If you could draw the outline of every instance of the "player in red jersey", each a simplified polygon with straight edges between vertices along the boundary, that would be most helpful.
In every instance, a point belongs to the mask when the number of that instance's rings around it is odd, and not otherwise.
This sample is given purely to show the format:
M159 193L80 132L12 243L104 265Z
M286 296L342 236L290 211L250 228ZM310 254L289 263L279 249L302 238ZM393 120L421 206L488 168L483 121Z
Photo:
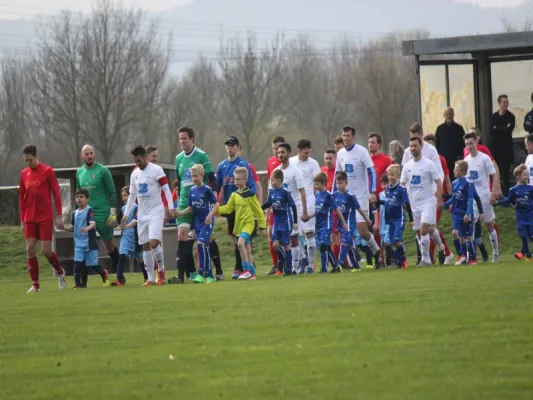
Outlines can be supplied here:
M444 175L443 184L443 190L442 188L443 195L449 194L450 196L452 193L452 187L450 177L450 172L446 160L443 156L439 155L440 160ZM439 262L442 264L450 264L454 260L454 256L451 252L441 231L439 230L441 240L444 246L444 259L440 259ZM436 139L433 134L429 134L424 136L424 141L434 146L435 146ZM432 239L430 242L430 251L431 259L434 260L435 243ZM442 210L441 208L437 208L437 217L436 215L437 228L440 221Z
M327 149L324 155L324 166L320 169L326 173L328 179L326 187L327 191L332 192L333 188L333 184L335 180L336 158L336 151L332 149ZM331 236L332 249L334 254L337 259L339 258L340 250L340 235L337 228L337 217L336 213L333 213L333 219L334 221Z
M326 187L327 191L332 192L333 188L333 184L335 179L336 157L336 151L332 149L327 149L324 155L324 166L320 169L325 172L328 178L327 185Z
M280 144L285 142L285 139L281 136L275 136L272 141L272 146L273 156L268 159L267 164L267 178L269 183L272 171L278 167L281 163L277 157L277 149ZM269 247L272 260L273 266L269 274L278 274L277 266L278 262L277 253L273 247L271 237L272 239L273 219L273 214L269 211L270 212L268 220L268 229ZM268 198L268 191L267 196Z
M36 254L36 246L38 239L41 243L41 251L55 271L59 284L59 289L64 289L66 285L65 273L55 252L52 251L52 242L54 227L54 212L50 196L53 195L56 211L55 224L58 229L63 229L62 216L62 203L60 189L54 172L51 167L40 162L37 158L37 150L35 145L27 144L22 151L27 167L23 169L20 175L19 190L19 201L21 224L25 237L28 260L28 271L33 284L27 293L40 291L39 276L39 266Z
M381 181L381 177L392 163L392 159L386 154L382 153L381 148L383 141L382 135L376 132L371 132L368 136L368 150L369 152L376 171L378 185L376 191L376 196L379 197L379 193L383 190L380 183ZM376 216L374 220L373 234L377 244L383 250L381 243L381 239L379 222L380 222L379 208L375 210ZM392 259L392 254L390 251L387 255L387 259Z
M479 143L481 138L481 131L475 127L469 129L468 133L473 133L476 135L477 147L478 151L483 153L489 156L495 168L496 172L496 178L499 182L500 178L499 168L492 154L488 148L484 145ZM488 253L481 238L481 222L478 220L475 225L475 232L476 230L475 239L476 245L479 247L484 261L488 261ZM499 239L499 229L497 224L495 220L494 224L494 228L496 231ZM470 154L466 147L463 152L464 158ZM489 184L489 187L492 192L492 179Z

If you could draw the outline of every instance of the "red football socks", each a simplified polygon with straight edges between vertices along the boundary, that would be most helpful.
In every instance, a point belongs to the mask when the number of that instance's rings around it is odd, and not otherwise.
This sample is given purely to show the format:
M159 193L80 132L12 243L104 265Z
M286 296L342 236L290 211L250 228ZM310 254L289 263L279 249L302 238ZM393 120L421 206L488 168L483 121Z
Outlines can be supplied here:
M272 260L274 266L277 267L278 265L278 259L277 254L273 246L272 242L269 242L269 247Z
M34 287L39 288L39 266L37 257L31 257L33 258L28 258L28 271Z
M48 261L58 274L63 274L63 270L62 268L59 260L56 253L54 252L53 251L51 255L48 259Z

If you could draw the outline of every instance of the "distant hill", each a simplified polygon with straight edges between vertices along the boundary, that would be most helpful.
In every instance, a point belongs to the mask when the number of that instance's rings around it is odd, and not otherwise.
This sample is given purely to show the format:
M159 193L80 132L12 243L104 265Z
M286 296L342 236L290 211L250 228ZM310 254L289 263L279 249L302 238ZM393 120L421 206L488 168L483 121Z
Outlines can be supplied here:
M285 31L288 37L306 32L317 44L322 45L338 41L344 31L355 40L364 41L391 31L421 29L428 30L432 37L494 33L503 30L502 17L520 26L533 12L533 0L520 6L503 8L480 8L471 4L459 3L449 0L332 0L326 1L308 0L197 0L190 4L150 15L160 19L162 31L172 31L175 60L180 60L180 69L194 59L199 50L208 56L215 54L222 36L244 35L247 27L256 30L260 39L271 38L277 30ZM50 21L49 17L30 20L20 20L0 21L0 56L36 40L35 29L40 21Z

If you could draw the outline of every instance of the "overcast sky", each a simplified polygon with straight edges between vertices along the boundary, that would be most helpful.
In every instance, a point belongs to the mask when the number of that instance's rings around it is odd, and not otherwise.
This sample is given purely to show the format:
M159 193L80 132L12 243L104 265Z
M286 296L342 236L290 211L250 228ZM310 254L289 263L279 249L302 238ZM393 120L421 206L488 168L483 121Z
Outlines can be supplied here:
M2 0L0 3L0 17L8 18L10 19L22 16L29 16L38 13L44 14L47 13L53 13L65 8L77 11L87 11L91 9L94 0L77 0L74 2L71 0L49 0L45 1L39 0ZM195 1L193 0L122 0L123 5L134 5L152 11L160 11ZM524 3L528 0L453 0L457 2L476 4L481 7L497 7L516 6Z

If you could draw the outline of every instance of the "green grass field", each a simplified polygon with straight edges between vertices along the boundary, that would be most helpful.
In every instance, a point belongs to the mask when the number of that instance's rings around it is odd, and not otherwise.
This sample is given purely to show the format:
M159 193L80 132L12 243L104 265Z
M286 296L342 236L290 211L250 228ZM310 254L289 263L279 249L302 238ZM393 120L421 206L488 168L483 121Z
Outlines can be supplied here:
M42 270L41 293L24 294L31 282L24 271L25 259L23 241L19 230L3 227L0 231L0 399L275 399L533 399L533 264L515 262L507 254L499 265L483 264L476 267L438 267L422 269L366 271L325 276L265 277L269 264L264 239L256 245L260 279L254 282L227 281L210 285L166 285L162 287L140 288L141 276L128 276L128 285L120 288L102 288L97 277L91 276L88 289L59 291L46 265ZM510 213L507 219L501 218L503 249L508 254L519 247ZM220 241L224 264L231 264L231 246L225 238Z

